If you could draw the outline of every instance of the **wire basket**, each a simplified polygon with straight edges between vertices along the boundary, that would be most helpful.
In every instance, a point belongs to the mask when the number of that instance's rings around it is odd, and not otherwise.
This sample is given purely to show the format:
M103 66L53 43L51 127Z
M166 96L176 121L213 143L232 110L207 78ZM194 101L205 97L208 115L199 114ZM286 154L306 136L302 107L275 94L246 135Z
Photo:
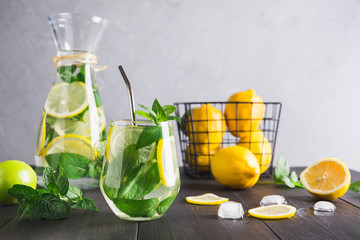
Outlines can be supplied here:
M263 176L271 176L273 171L273 162L282 104L279 102L266 102L262 103L250 102L182 102L174 104L177 109L175 113L182 121L177 123L180 142L181 152L185 173L195 178L212 178L211 169L211 159L217 150L231 146L238 145L244 146L252 151L260 163L260 168ZM233 116L227 115L225 110L227 105L234 107ZM263 110L263 117L256 118L256 111L260 106ZM202 107L202 116L199 120L199 114L194 114L194 110ZM213 112L216 112L222 116L222 119L214 117ZM211 126L217 126L215 129Z

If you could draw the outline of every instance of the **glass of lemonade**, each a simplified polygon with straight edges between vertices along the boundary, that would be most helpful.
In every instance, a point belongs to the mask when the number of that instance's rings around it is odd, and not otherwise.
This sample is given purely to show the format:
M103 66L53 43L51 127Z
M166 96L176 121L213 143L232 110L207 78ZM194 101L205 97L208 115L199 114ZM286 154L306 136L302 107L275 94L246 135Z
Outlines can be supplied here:
M106 146L106 152L100 179L100 188L105 199L116 216L124 220L142 221L151 220L159 218L166 212L178 194L180 186L180 180L175 141L174 132L170 121L162 122L157 125L151 121L143 121L117 120L110 123L109 135Z

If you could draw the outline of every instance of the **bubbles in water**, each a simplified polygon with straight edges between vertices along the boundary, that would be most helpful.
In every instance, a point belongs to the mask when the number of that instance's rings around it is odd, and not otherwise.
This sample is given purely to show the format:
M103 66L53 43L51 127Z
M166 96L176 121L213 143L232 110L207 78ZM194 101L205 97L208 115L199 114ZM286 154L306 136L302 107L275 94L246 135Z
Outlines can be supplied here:
M287 204L287 203L284 197L279 195L267 195L269 196L264 196L260 202L260 205L263 206L274 205L278 205Z
M334 212L336 208L334 204L330 202L326 201L319 201L317 202L316 202L313 208L314 208L314 211L329 212Z
M221 204L218 211L218 216L222 218L231 219L242 219L244 214L244 211L241 203L236 202L232 201L228 201Z

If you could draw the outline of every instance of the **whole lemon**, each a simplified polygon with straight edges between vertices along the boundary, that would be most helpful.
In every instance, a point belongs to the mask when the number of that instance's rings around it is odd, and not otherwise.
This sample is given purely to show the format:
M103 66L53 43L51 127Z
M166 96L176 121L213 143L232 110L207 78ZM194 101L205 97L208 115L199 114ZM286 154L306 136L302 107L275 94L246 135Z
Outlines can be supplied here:
M189 145L188 145L185 152L185 159L186 161L193 170L197 170L197 168L199 172L209 172L210 160L219 149L220 151L220 145L217 149L213 150L210 151L210 154L206 154L196 153L195 152L193 144Z
M254 130L256 131L251 132L251 134L240 139L240 140L237 144L238 146L242 146L248 148L256 157L260 166L260 170L261 174L265 172L268 168L272 158L272 149L270 144L268 140L260 129Z
M225 114L226 122L228 129L233 136L243 137L250 134L251 131L257 129L260 125L264 117L265 110L265 106L260 96L259 97L253 89L246 90L248 91L239 92L234 94L229 98L225 107Z
M194 109L191 115L190 120L187 125L188 133L191 142L196 144L196 148L198 153L206 154L210 154L211 151L217 149L220 145L226 129L226 125L224 116L220 110L214 107L209 104L204 104L199 108Z
M35 171L27 164L21 161L15 160L8 160L10 161L1 162L0 165L0 204L15 204L19 202L7 193L12 186L16 184L20 184L29 186L35 189L36 187L37 177Z
M249 188L253 186L258 180L260 175L260 168L257 160L254 154L248 149L244 147L240 146L229 146L231 147L224 148L218 151L211 160L211 170L214 177L219 183L227 187L236 189Z

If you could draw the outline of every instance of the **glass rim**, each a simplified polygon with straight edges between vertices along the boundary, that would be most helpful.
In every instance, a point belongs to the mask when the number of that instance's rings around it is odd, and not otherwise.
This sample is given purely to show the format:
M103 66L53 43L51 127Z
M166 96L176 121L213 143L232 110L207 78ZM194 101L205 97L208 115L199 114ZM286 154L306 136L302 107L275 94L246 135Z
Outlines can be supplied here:
M75 17L86 17L90 19L93 23L97 23L102 24L106 26L108 25L108 20L104 18L97 16L85 13L68 13L64 12L62 13L52 13L47 16L47 19L49 23L51 23L60 19L72 19Z

